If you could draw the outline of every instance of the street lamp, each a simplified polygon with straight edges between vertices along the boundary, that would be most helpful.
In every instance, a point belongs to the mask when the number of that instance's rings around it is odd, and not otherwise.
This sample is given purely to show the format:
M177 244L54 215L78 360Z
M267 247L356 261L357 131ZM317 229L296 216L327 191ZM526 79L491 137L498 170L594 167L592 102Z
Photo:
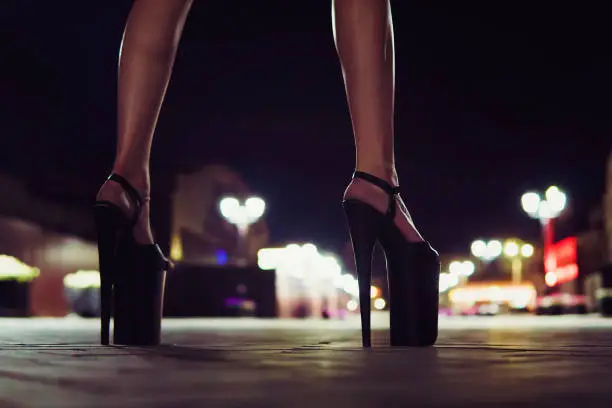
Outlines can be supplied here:
M512 264L512 280L514 284L519 284L522 279L522 258L527 258L532 256L534 252L534 247L530 244L526 243L522 243L514 239L507 240L502 243L500 240L494 239L487 242L480 240L474 241L471 245L471 254L484 262L490 262L499 257L503 256L511 260Z
M449 265L449 273L452 275L457 277L459 282L463 284L466 282L469 277L473 274L475 270L475 266L473 262L469 260L462 260L464 261L454 260Z
M532 256L534 252L534 247L530 244L527 243L521 244L513 240L507 240L504 244L503 252L504 256L510 259L512 268L512 280L513 284L520 284L522 280L523 258L528 258Z
M460 282L459 281L459 276L455 274L453 274L446 272L441 272L439 278L439 292L442 293L453 287L457 286Z
M238 263L244 265L247 263L246 244L246 239L250 225L258 221L263 215L265 211L266 205L264 200L258 197L250 197L245 200L243 204L235 197L229 196L221 199L219 205L219 209L222 216L230 223L236 226L238 233Z
M554 235L553 220L559 216L563 212L566 207L567 201L567 197L565 193L556 186L549 186L545 192L543 198L537 192L528 192L522 195L521 200L522 209L532 218L539 220L543 228L544 242L544 257L546 257L549 249L554 242Z
M472 255L481 260L485 262L489 262L493 260L501 255L503 249L501 241L494 239L487 242L482 240L478 240L474 241L471 245L471 251Z
M449 272L441 272L439 278L439 292L442 293L456 286L464 284L467 280L475 271L475 266L473 262L469 260L456 260L449 263Z

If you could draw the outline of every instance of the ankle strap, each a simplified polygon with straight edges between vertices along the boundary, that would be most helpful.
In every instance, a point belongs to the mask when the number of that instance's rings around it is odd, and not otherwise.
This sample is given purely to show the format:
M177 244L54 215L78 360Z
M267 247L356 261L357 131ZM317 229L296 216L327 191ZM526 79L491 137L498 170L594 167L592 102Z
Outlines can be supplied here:
M387 210L385 216L391 219L395 218L396 208L396 195L400 193L399 186L393 186L388 182L380 178L365 172L361 171L355 171L352 178L359 178L364 180L370 183L375 185L384 191L389 195L389 202Z
M144 203L149 200L149 196L144 196L135 188L122 176L113 172L107 179L108 180L113 181L117 183L123 188L127 195L130 200L135 205L135 209L132 221L135 226L139 218L142 207Z

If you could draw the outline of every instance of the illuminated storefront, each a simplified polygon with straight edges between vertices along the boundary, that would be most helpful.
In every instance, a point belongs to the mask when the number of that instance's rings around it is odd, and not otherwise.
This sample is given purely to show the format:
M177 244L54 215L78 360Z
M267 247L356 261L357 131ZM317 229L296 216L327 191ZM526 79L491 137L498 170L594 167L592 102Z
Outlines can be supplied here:
M605 239L603 230L593 229L577 235L568 237L551 245L549 250L544 258L544 263L546 290L538 300L538 313L549 314L582 313L598 312L602 283L602 268L605 264Z
M276 270L276 289L277 309L279 317L341 317L345 311L355 312L359 309L358 284L356 279L352 274L342 272L342 268L337 258L332 254L319 251L314 244L291 244L281 248L262 248L258 254L258 266L264 270ZM387 305L379 288L372 286L371 291L372 308L376 310L383 310Z
M31 313L29 287L30 283L39 276L40 272L37 268L26 264L20 260L12 256L4 255L0 255L0 316L29 316Z
M572 236L557 242L549 244L548 250L544 255L544 278L547 288L543 296L538 297L536 313L541 314L564 314L573 312L584 308L585 302L582 288L578 280L580 273L578 259L578 242L577 238Z
M4 288L1 295L5 304L12 295L27 304L18 307L27 311L19 313L36 316L64 316L71 311L70 300L66 299L62 282L65 275L81 269L85 270L96 269L98 262L97 249L94 243L83 240L77 237L52 232L35 223L12 217L0 216L0 283ZM0 308L6 309L10 306L3 304ZM14 313L7 310L5 316ZM18 300L9 302L14 304Z
M544 262L545 270L545 282L550 288L567 282L573 281L579 276L578 260L577 241L576 237L568 237L550 246L548 251L545 256Z
M537 292L533 284L529 283L517 284L513 284L506 282L484 282L480 283L472 283L452 289L448 295L451 308L454 314L480 315L479 314L493 315L505 312L534 310L536 305Z

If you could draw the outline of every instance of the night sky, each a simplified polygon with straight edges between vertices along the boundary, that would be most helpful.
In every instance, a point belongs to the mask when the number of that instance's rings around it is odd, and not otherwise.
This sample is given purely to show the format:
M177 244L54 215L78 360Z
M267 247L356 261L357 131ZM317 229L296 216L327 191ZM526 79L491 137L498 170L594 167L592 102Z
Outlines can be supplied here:
M584 9L512 4L510 9L498 4L440 7L394 3L397 63L396 145L400 179L404 198L427 239L443 251L467 251L472 239L511 236L539 239L538 225L520 211L519 196L527 189L542 189L554 182L570 193L571 213L559 223L559 234L567 234L585 228L589 209L597 204L603 191L605 159L611 147L612 124L610 118L611 71L609 13L602 9ZM268 202L267 218L274 243L289 240L311 241L336 250L347 241L340 199L353 169L352 133L331 32L329 1L264 1L228 0L213 2L196 0L187 24L154 145L154 176L209 163L225 163L241 172L248 184ZM51 170L87 180L92 188L78 193L92 198L109 168L114 150L116 63L121 34L131 1L36 1L4 0L0 8L0 44L2 48L0 86L1 169L31 178Z

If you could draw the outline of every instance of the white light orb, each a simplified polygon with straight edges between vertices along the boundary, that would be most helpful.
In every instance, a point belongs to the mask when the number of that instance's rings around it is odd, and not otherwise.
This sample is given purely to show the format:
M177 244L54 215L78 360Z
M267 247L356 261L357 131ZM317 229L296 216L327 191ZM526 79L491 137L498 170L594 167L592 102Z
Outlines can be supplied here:
M527 214L533 217L537 217L541 201L540 195L534 192L528 192L523 194L521 198L521 202L522 208Z
M375 309L380 310L384 309L386 305L385 299L379 298L374 301L374 305Z
M521 255L526 258L527 258L531 257L534 253L534 249L533 245L529 244L523 244L521 248Z
M503 251L505 256L512 258L512 257L516 257L519 253L519 245L514 241L507 241L504 245Z
M475 257L480 258L484 257L486 253L487 247L486 243L484 241L480 240L475 240L471 245L471 252Z
M553 216L553 217L558 215L565 209L567 201L567 196L556 186L550 186L545 193L546 200L549 204L550 210Z
M219 207L221 214L225 219L230 220L234 219L240 211L241 205L237 198L233 197L225 197L219 202Z
M502 243L498 240L492 240L487 243L486 252L486 258L491 259L492 259L496 258L500 256L502 252Z
M475 266L473 262L468 260L462 262L462 274L465 276L471 276L475 271Z
M258 197L249 197L245 203L246 211L249 218L254 220L259 219L263 215L265 211L266 205L264 200Z

